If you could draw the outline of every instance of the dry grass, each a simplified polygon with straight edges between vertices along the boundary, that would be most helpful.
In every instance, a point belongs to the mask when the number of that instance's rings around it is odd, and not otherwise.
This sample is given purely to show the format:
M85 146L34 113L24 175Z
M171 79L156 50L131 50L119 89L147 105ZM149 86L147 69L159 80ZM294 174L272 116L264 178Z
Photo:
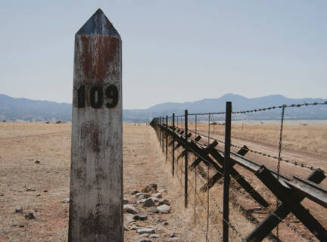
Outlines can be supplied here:
M0 195L0 228L0 241L66 241L67 237L68 213L68 205L60 202L68 197L69 191L70 139L71 124L13 123L0 123ZM168 189L167 198L172 202L172 214L163 216L170 222L168 227L159 227L160 233L176 232L182 241L205 241L206 235L212 241L218 241L222 225L221 215L217 207L222 208L222 182L216 185L207 193L200 192L200 188L207 181L200 177L199 173L189 172L189 207L184 209L184 163L182 158L177 162L175 177L171 176L171 159L165 160L158 143L157 137L150 126L129 124L124 126L124 191L126 198L131 190L138 190L148 183L158 183L159 187ZM231 215L231 222L244 237L257 226L244 216L244 212L248 212L259 221L263 220L274 207L275 198L253 174L240 167L236 168L272 206L267 209L262 209L232 180L230 211ZM275 152L276 148L273 139L278 138L278 129L276 125L251 125L243 127L237 125L233 127L234 142L241 144L245 143L252 148L264 149L268 152ZM312 126L286 126L290 131L285 131L289 145L288 149L297 150L301 142L308 142L308 148L313 141L303 141L305 135L311 134L308 139L313 136L323 143L326 132L326 127ZM304 206L325 226L327 225L326 211L309 201L303 201ZM282 224L280 228L280 235L283 241L306 241ZM314 162L320 160L316 165L326 166L324 160L313 158L311 147L300 154L289 151L289 154L297 154L297 159ZM311 233L291 215L287 220L306 236L311 238ZM26 220L23 214L18 214L13 211L19 206L23 207L25 213L31 211L36 215L36 220ZM264 160L252 154L248 154L251 159L260 161L273 168L277 165L274 160ZM135 241L140 239L133 230L125 233L125 241ZM282 171L291 175L298 171L293 166L283 165ZM217 136L222 133L225 127L216 125L212 130ZM240 237L231 230L231 241L240 241ZM207 235L207 198L209 194L209 223ZM252 142L252 132L261 137ZM299 170L299 174L304 177L310 173ZM200 124L200 130L206 132L206 125ZM209 169L210 176L214 175L214 170ZM35 164L34 160L40 160L41 164ZM195 159L190 155L190 163ZM204 171L208 172L207 168L203 167Z
M26 123L0 123L0 193L4 194L0 198L0 241L66 241L66 229L68 221L68 205L60 202L68 196L70 154L70 132L71 128L69 124L54 125ZM23 217L26 212L32 212L36 215L36 220L27 220ZM15 213L15 207L22 207L24 214ZM41 164L34 164L35 160L39 160Z

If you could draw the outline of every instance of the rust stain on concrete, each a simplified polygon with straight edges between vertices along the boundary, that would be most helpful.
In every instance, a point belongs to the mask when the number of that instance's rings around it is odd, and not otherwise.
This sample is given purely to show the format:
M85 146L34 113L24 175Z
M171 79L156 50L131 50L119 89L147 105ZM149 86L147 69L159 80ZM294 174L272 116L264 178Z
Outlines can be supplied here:
M92 79L99 83L103 83L104 79L109 75L108 71L110 71L108 67L114 62L117 55L117 50L119 50L119 44L120 40L115 38L104 36L96 36L91 38L96 38L92 41L92 45L90 42L90 36L81 36L82 48L82 68L85 75L87 79ZM96 53L96 55L93 54Z

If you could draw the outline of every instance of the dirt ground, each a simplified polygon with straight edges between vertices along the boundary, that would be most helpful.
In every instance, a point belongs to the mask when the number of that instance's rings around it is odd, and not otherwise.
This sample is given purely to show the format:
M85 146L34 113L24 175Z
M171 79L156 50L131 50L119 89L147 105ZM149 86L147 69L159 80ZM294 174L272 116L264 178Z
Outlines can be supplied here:
M70 144L71 124L17 123L0 123L0 241L67 241L68 219L68 212L69 204L63 202L69 195ZM131 191L139 190L149 183L157 183L159 189L168 189L163 196L171 202L171 214L151 215L145 225L151 225L156 227L156 233L160 234L163 242L169 240L168 235L174 233L180 241L202 241L196 238L196 234L189 233L192 217L187 215L190 211L182 209L183 205L183 191L177 180L171 178L169 167L166 163L153 129L149 126L130 124L124 124L124 198L131 200ZM139 241L141 237L133 230L125 232L125 241ZM157 224L158 217L168 221L168 225ZM34 213L35 219L26 219L25 214ZM23 212L15 212L16 208L22 208ZM39 164L34 162L38 160Z
M71 124L17 123L0 123L0 241L67 241L68 211L69 204L63 201L69 196L70 139L71 131ZM166 160L154 131L151 127L144 124L124 124L124 199L135 202L135 196L131 195L132 191L141 189L149 183L158 183L158 189L167 189L163 196L171 202L171 212L167 214L150 214L147 221L136 222L136 226L149 227L154 227L161 238L152 241L168 241L174 239L180 241L212 241L220 241L221 231L222 183L217 184L208 193L199 190L205 181L197 172L189 172L189 198L188 208L184 209L184 164L182 159L176 161L175 176L171 176L171 159ZM230 217L233 224L237 226L239 234L231 229L231 241L239 241L257 226L246 218L245 213L260 221L265 218L274 205L263 211L241 188L232 180ZM286 221L296 228L302 237L284 224L280 225L280 235L283 241L306 241L310 238L314 239L306 228L299 223L294 216L289 216ZM316 218L326 226L327 222L326 209L312 205L309 201L304 201ZM267 190L255 177L249 180L256 190L263 194L266 199L274 204L274 197ZM137 234L135 230L129 229L125 234L125 241L139 241L144 237ZM247 177L251 175L244 168L236 167L241 174ZM290 172L295 168L283 165L282 171ZM33 213L36 219L28 219L24 217L29 213ZM214 175L214 170L205 170L210 176ZM18 208L22 208L22 212L14 212ZM195 159L190 155L190 163ZM175 151L177 156L181 149ZM256 157L251 153L251 159ZM176 238L170 238L173 233ZM165 225L161 221L168 221ZM265 148L270 149L266 144Z

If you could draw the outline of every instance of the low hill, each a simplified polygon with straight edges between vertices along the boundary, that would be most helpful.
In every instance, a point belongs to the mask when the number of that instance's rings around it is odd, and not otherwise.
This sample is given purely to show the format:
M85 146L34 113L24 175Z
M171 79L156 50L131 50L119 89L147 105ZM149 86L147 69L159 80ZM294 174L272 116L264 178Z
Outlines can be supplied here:
M60 103L48 101L33 100L22 98L16 98L10 97L6 95L0 94L0 120L17 121L15 120L34 121L54 121L58 120L69 121L71 120L71 104L64 103Z
M199 101L179 103L164 103L152 106L146 109L127 109L123 111L124 122L141 122L150 121L153 117L160 116L170 115L174 112L177 114L182 114L186 108L190 113L207 112L220 112L225 110L225 101L232 101L233 105L233 111L238 111L272 106L286 104L298 104L316 102L325 102L327 99L312 98L294 99L288 98L281 95L272 95L255 98L247 98L240 95L231 94L227 94L219 98L204 99ZM54 121L58 120L67 121L71 121L71 104L65 103L60 103L48 101L33 100L22 98L15 98L0 94L0 120L17 121L17 120L32 121ZM288 108L285 117L288 119L315 120L327 120L327 105L321 106L314 106L299 108ZM271 111L244 115L239 118L254 119L279 119L280 110L275 110ZM235 118L239 117L236 114Z

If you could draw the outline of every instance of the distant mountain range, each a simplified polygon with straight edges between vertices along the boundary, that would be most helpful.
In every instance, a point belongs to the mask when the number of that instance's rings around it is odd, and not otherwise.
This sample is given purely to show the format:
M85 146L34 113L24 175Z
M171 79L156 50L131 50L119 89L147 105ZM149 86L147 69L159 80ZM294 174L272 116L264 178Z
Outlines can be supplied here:
M254 109L285 104L298 104L316 102L325 102L327 99L310 98L296 99L287 98L281 95L272 95L255 98L247 98L239 95L231 94L227 94L219 98L204 99L199 101L179 103L164 103L152 106L146 109L127 109L123 111L123 115L124 121L131 122L141 122L150 121L153 117L169 115L173 113L182 114L186 108L190 113L209 112L218 112L225 111L225 105L226 101L232 101L233 107L233 111L240 111L250 109ZM15 98L0 94L0 120L15 121L59 121L71 121L71 114L72 108L71 104L46 101L33 100L22 98ZM287 119L310 120L327 120L327 105L321 106L314 106L298 108L290 108L286 110L285 116ZM280 119L280 110L269 111L244 115L237 115L233 118L260 119L264 120L273 119Z
M53 121L60 120L67 121L71 120L71 110L72 108L71 104L46 101L33 100L22 98L16 98L10 97L6 95L0 94L0 120L17 121L15 120L36 121Z

